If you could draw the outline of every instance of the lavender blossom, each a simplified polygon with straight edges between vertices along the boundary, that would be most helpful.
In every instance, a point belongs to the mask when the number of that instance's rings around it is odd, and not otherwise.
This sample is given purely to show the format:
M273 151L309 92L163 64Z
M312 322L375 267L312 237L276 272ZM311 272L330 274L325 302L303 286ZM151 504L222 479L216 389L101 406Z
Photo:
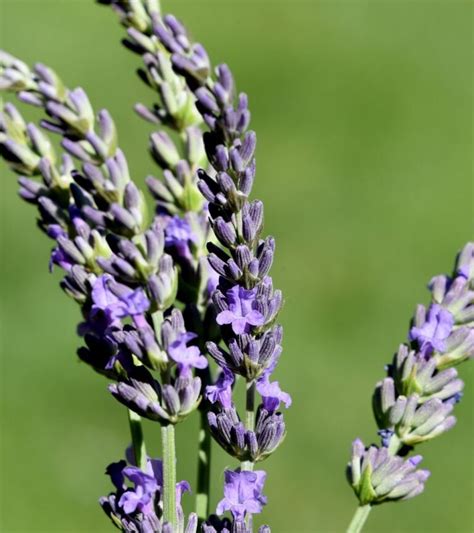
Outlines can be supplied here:
M45 130L60 135L64 153L60 167L50 141L35 125L26 124L15 108L8 103L0 119L0 144L6 161L20 176L20 195L39 209L41 228L56 242L49 262L66 272L60 286L81 305L83 320L77 330L86 343L77 353L93 368L115 381L108 388L116 399L128 407L135 453L144 441L136 414L162 423L165 464L163 480L159 480L140 451L136 466L115 465L110 469L118 491L103 503L114 523L124 530L159 531L184 530L181 510L168 486L174 470L174 426L200 405L203 387L207 387L202 419L221 446L243 461L259 462L269 456L284 439L285 425L278 409L281 400L289 407L290 397L269 380L281 352L281 327L274 324L282 302L281 291L274 291L269 274L275 248L273 238L260 239L263 223L262 202L247 200L255 174L255 134L246 131L250 117L244 94L235 105L232 75L225 65L217 68L217 83L211 81L209 60L203 46L189 42L182 25L173 16L162 19L157 0L109 0L128 32L127 46L142 56L145 68L143 77L159 96L159 102L150 109L139 104L135 110L148 121L169 127L180 134L177 143L164 129L151 133L149 151L163 173L163 182L149 176L146 182L156 202L155 218L150 223L143 195L131 180L126 159L118 144L115 125L107 110L95 112L83 88L68 89L53 70L40 63L32 69L9 54L0 53L0 88L16 93L20 100L43 109L48 117L40 123ZM247 531L250 514L261 511L264 473L244 471L227 484L221 508L232 510L232 531ZM248 381L246 425L241 423L232 400L232 386L238 374ZM212 380L207 359L202 353L204 346L224 370L216 382ZM254 495L241 502L239 490L249 491L252 483ZM254 398L257 387L263 400L255 414ZM200 125L204 122L211 130L204 139ZM191 518L186 531L196 530L196 518ZM182 303L183 313L174 308L176 299ZM157 494L163 492L162 516ZM226 348L218 347L222 336ZM41 182L30 179L41 175Z
M223 367L214 385L207 385L205 395L207 400L213 404L217 402L221 406L224 408L232 408L232 386L235 380L234 375L227 367Z
M349 467L349 480L359 500L361 506L356 513L348 531L359 531L368 514L371 505L391 499L407 499L421 493L428 475L427 471L414 471L421 456L413 456L407 460L401 459L417 445L432 439L451 429L457 422L453 414L454 407L461 400L464 384L454 366L474 356L474 306L473 243L468 243L458 255L452 276L441 275L432 279L429 285L432 295L432 302L428 309L421 305L417 307L408 336L409 344L402 344L387 368L387 377L377 383L373 397L373 409L382 442L382 448L371 447L366 450L360 440L354 441L352 462Z
M144 471L137 467L132 460L129 465L123 460L109 465L106 471L115 487L115 491L107 496L100 499L100 503L104 511L115 525L124 531L165 532L167 526L162 520L163 465L161 460L147 458L146 471ZM191 490L188 482L182 481L176 484L176 495L180 527L184 532L184 518L181 503L182 494ZM198 526L193 515L189 519L187 533L195 533Z
M206 358L202 356L197 346L187 346L188 342L196 338L196 334L187 332L182 334L170 345L169 350L170 357L178 364L178 368L182 376L188 374L191 368L197 368L202 369L208 367L208 362Z
M225 511L230 510L235 521L243 521L247 514L251 514L260 513L267 501L262 492L266 477L265 471L242 471L238 468L236 471L226 470L224 474L225 479L224 486L224 498L218 503L217 510L217 515L222 515Z
M1 85L17 94L22 101L44 108L49 117L41 126L62 136L62 147L82 165L80 171L71 165L69 156L64 156L62 169L55 168L55 157L47 141L33 126L24 126L24 121L13 107L7 107L0 123L0 143L6 146L7 160L14 170L33 176L40 174L44 183L38 186L24 176L20 180L22 197L38 206L41 218L40 226L57 242L50 261L66 271L61 286L80 304L84 319L77 331L84 336L86 346L79 350L79 357L99 372L117 381L109 387L115 397L129 408L132 429L140 423L135 413L142 414L167 426L177 423L200 404L201 380L190 373L190 368L207 366L207 361L201 356L190 358L191 347L174 346L174 355L181 358L178 367L170 355L169 322L180 324L170 332L176 335L192 335L172 313L168 321L163 314L175 303L178 290L178 272L171 257L164 252L165 242L164 229L159 220L148 223L143 195L130 179L125 157L117 146L117 136L112 118L105 109L96 115L85 93L80 87L69 91L51 69L38 63L32 71L24 64L7 55L2 55ZM126 510L144 508L148 485L137 483L135 496L127 495ZM173 528L177 520L174 496L164 490L164 515ZM199 143L190 129L188 146L191 157L199 157ZM159 383L145 367L137 365L136 357L152 371L159 370L165 383ZM143 441L142 430L131 429L135 444L141 449ZM174 464L165 469L165 486L172 475ZM194 291L197 295L208 280L204 276ZM163 446L174 447L173 441L169 439ZM68 172L68 179L61 178L61 172ZM172 428L162 432L174 436ZM24 133L20 138L15 137L23 127ZM197 272L203 272L197 259ZM125 323L130 316L134 324ZM171 451L163 454L169 460Z
M236 90L231 72L226 65L219 65L215 71L217 80L212 79L209 58L202 45L190 41L182 24L174 16L156 17L151 30L170 54L175 72L185 77L196 100L197 107L210 131L204 135L204 146L213 171L199 170L199 189L209 204L209 215L213 230L220 246L209 243L209 262L220 278L213 300L225 348L212 341L207 343L208 352L221 368L245 378L247 390L245 424L241 422L229 395L229 383L224 382L226 375L221 376L216 384L205 389L212 406L208 419L212 435L228 453L242 461L243 468L248 468L247 461L260 461L269 456L284 439L285 427L281 413L275 413L281 399L289 405L290 399L276 385L261 381L259 387L265 395L255 417L255 393L257 389L257 379L265 374L268 381L281 353L282 330L275 322L282 303L281 291L273 291L272 281L268 274L273 260L275 245L273 238L260 239L263 223L263 206L261 202L248 200L255 175L255 159L256 135L247 131L250 119L246 95L241 94L235 102ZM258 508L248 508L249 514Z
M136 318L141 317L143 320L143 314L150 308L150 303L146 295L142 289L133 290L126 286L117 283L110 274L105 274L98 277L93 286L91 295L93 303L92 308L92 312L100 309L109 317L111 324L122 318L129 316Z
M410 331L409 337L411 341L417 341L421 350L433 350L442 353L446 350L446 340L452 331L454 323L454 317L449 311L444 309L437 304L433 304L426 315L422 305L418 311L415 320L415 324Z
M356 495L362 505L377 504L390 500L409 499L421 493L424 489L424 484L430 475L429 470L417 470L417 466L422 461L422 456L414 456L406 460L400 457L390 455L386 447L379 448L372 446L366 449L360 439L355 439L352 448L352 458L347 470L348 479L353 488Z
M242 287L235 286L226 292L227 309L220 312L217 316L216 320L219 325L230 324L233 331L237 335L250 332L253 327L260 326L264 324L264 317L262 313L256 309L257 304L256 299L257 293L256 289L248 290Z
M278 382L274 382L270 383L267 376L262 376L257 382L257 391L262 397L264 409L270 413L273 413L278 410L280 403L284 403L286 408L290 407L292 402L291 396L287 393L281 390Z

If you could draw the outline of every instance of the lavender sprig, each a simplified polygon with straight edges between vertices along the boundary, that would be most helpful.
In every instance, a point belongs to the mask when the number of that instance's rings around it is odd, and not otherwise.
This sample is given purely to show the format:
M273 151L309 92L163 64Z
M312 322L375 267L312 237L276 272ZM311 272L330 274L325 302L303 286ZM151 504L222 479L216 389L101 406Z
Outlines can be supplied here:
M277 384L269 381L281 352L282 328L275 323L282 301L281 291L273 291L272 280L268 274L273 260L274 242L273 238L260 239L263 223L263 203L248 200L255 175L256 134L247 130L250 119L246 95L240 94L236 102L236 92L232 74L225 64L216 68L216 80L212 80L208 56L202 45L190 43L183 26L172 16L154 21L154 32L171 54L175 70L186 77L189 88L195 93L198 109L210 130L204 136L206 152L213 169L212 174L200 169L198 186L209 204L210 219L220 246L209 243L209 261L219 275L219 285L212 298L218 311L217 319L226 348L222 348L212 341L207 346L210 354L222 369L222 374L217 383L207 389L207 396L214 406L208 417L214 437L229 454L241 461L243 471L226 472L225 491L231 491L230 481L253 470L254 462L263 460L275 450L284 438L285 428L282 414L276 411L282 399L290 403L289 396L281 391ZM259 495L263 487L263 472L254 472L258 481L255 502L241 511L244 502L238 497L236 502L229 498L225 506L219 506L218 513L230 508L234 522L232 528L251 532L251 515L260 511L264 501ZM232 400L232 383L238 375L246 380L246 408L245 423L241 422ZM255 394L257 390L264 401L258 408L255 419Z
M353 444L352 457L347 470L349 481L360 503L347 532L354 533L361 531L372 506L388 501L412 498L423 491L425 482L429 475L428 470L415 470L422 456L413 456L406 460L402 459L419 444L431 440L452 428L457 420L452 414L455 405L461 400L464 384L454 366L474 357L474 243L470 242L459 253L451 276L442 275L434 277L429 284L432 300L428 309L419 304L412 320L407 343L401 345L391 364L387 365L387 377L377 384L373 397L373 409L382 442L381 447L371 446L367 449L358 438Z
M199 344L204 348L206 340L219 338L215 323L214 307L209 297L214 288L216 275L207 264L205 243L212 238L207 218L207 204L197 188L197 169L207 165L201 130L202 118L195 107L195 100L184 79L173 71L170 54L153 33L153 21L160 18L159 2L155 1L111 0L107 2L118 13L122 23L127 29L126 47L142 57L144 68L139 71L140 76L158 96L158 101L150 110L140 103L135 106L137 113L149 122L167 127L178 134L178 143L174 142L163 127L150 135L150 153L163 172L163 181L149 175L146 181L152 196L156 199L157 219L164 223L166 250L180 267L178 297L186 306L185 315L191 329L199 332ZM198 471L196 490L196 511L201 522L207 518L209 511L211 439L206 414L206 403L200 404L201 426L199 434ZM197 371L203 383L210 383L209 367Z
M100 134L94 132L94 116L86 95L80 88L69 92L52 71L41 65L28 73L25 65L3 53L2 84L13 91L19 91L20 99L45 108L52 120L42 123L45 127L63 136L62 146L83 162L82 173L73 172L69 192L61 203L50 198L44 228L59 243L52 256L52 261L68 272L62 285L81 305L85 320L78 329L85 338L87 347L78 351L82 359L118 382L110 387L111 392L132 411L159 421L162 426L165 488L175 478L174 437L173 425L199 406L201 385L200 379L192 376L192 368L208 366L206 359L195 355L199 348L186 345L196 336L185 330L183 318L177 308L166 319L163 314L174 302L176 291L176 272L171 257L164 253L165 237L162 225L156 220L147 230L143 201L137 188L130 180L124 156L116 147L115 127L107 112L99 112ZM163 490L164 504L163 522L176 529L178 525L174 490ZM144 469L145 454L142 434L137 416L131 415L132 438L138 438L141 442L134 442L137 463ZM144 367L135 365L135 357L140 363L160 372L163 386L148 373L143 379ZM107 245L96 252L90 245L98 234ZM13 73L19 72L28 83L12 83ZM7 148L11 146L11 128L5 128ZM22 145L36 145L33 138L27 138ZM122 323L128 317L132 317L133 325ZM152 411L143 407L151 402ZM32 168L36 161L27 161Z

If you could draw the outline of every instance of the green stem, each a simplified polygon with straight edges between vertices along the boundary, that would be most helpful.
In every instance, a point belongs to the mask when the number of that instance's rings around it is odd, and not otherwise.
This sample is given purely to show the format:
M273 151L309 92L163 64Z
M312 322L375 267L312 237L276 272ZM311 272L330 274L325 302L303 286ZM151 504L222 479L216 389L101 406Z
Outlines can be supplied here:
M348 528L346 533L357 533L361 532L371 510L371 504L366 504L366 505L358 507L356 511Z
M170 424L161 426L163 462L163 519L171 525L173 532L177 531L178 524L176 508L176 462L175 439L175 430L174 425Z
M400 440L395 433L391 438L390 441L388 448L388 453L393 456L397 455L399 451L402 446L402 444Z
M200 522L206 520L209 515L210 474L211 462L211 435L208 429L207 417L205 411L200 411L200 427L199 436L198 459L197 487L196 500L196 513Z
M143 471L146 472L147 468L147 456L145 443L141 421L141 417L132 410L128 409L128 414L130 430L135 461L136 465Z
M254 431L255 425L255 380L250 380L252 381L247 381L246 388L246 403L245 426L246 430ZM242 470L253 470L255 464L251 461L242 461L241 466Z

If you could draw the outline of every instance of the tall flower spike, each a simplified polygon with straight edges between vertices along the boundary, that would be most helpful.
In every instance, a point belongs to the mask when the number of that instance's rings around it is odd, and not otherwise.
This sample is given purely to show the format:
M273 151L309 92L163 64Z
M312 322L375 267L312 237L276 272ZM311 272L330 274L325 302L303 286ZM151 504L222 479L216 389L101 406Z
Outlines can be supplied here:
M275 413L282 398L289 407L291 399L274 384L270 385L268 380L275 367L281 352L281 327L275 324L282 301L281 291L274 291L269 273L274 254L275 244L273 238L260 238L263 225L263 206L261 202L248 200L255 175L255 159L256 137L254 132L247 131L250 119L246 94L237 95L230 69L225 65L217 66L213 80L208 56L202 45L191 42L184 27L174 16L154 19L153 32L170 54L174 70L186 78L189 89L193 91L197 107L210 131L204 134L205 150L213 171L200 170L198 187L209 204L209 218L219 245L209 242L209 262L219 276L219 283L213 297L225 349L214 342L207 343L209 353L222 369L224 373L216 384L208 387L206 394L212 405L208 418L213 436L228 453L242 461L242 472L238 474L239 479L246 477L251 463L268 457L283 440L285 428L281 413ZM231 392L226 376L229 371L246 379L246 415L242 423L229 396ZM260 390L264 396L255 421L255 393ZM245 520L248 526L252 512L257 512L257 506L250 506ZM257 379L266 375L267 382L261 381L257 388ZM223 504L221 510L231 508Z
M171 257L164 253L165 241L163 226L158 219L148 228L145 206L142 195L130 178L125 157L118 147L114 123L106 111L99 112L96 117L83 89L68 90L52 70L39 63L31 72L26 65L8 56L1 56L9 65L0 75L9 78L3 85L28 103L44 108L50 119L41 123L45 128L61 135L63 148L83 164L80 172L65 164L63 172L69 172L69 180L64 183L63 190L58 190L62 183L54 166L55 160L45 139L31 126L24 127L18 113L12 108L6 110L1 122L2 134L0 141L10 147L6 152L8 162L17 161L13 154L22 155L21 165L12 165L15 170L31 175L42 174L44 187L34 185L24 177L20 182L25 199L38 204L44 229L58 243L50 261L67 271L62 286L81 306L84 319L77 331L85 337L86 346L79 350L80 358L108 377L118 381L109 387L116 398L128 407L133 443L138 463L142 469L145 459L145 447L138 413L158 421L166 428L163 502L164 529L175 528L181 523L173 491L168 490L174 476L174 431L172 427L199 405L201 394L201 379L190 374L190 368L203 367L203 358L194 354L194 358L186 357L195 351L190 347L180 352L179 367L169 353L170 345L162 330L169 322L163 315L174 303L177 291L176 271ZM182 319L170 312L171 333L190 337ZM159 383L143 365L160 372L164 383ZM9 83L16 76L22 83ZM131 511L132 499L126 508ZM20 125L12 128L12 122Z
M451 276L441 275L432 279L429 285L432 295L432 302L428 309L419 304L412 320L408 336L409 342L400 346L391 364L387 365L387 377L377 383L373 397L373 409L382 443L381 449L373 446L366 449L359 439L353 442L353 458L348 468L348 478L359 500L360 505L347 532L352 533L360 531L370 511L370 506L389 500L410 498L422 492L429 472L424 470L414 471L422 456L412 456L406 460L402 459L417 445L432 439L451 429L457 422L452 412L462 396L464 384L454 366L474 356L474 329L473 312L474 300L473 243L468 243L458 255Z

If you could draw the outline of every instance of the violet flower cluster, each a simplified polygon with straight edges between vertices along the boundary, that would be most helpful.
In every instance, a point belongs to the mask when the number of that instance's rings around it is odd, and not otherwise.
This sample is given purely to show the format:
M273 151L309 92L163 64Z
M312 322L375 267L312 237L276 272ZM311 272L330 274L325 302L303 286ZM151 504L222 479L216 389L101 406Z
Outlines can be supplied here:
M470 242L459 252L452 276L442 275L434 277L429 284L432 300L428 308L419 304L412 320L407 343L401 345L387 369L387 377L377 384L373 397L373 408L381 439L381 447L373 446L366 448L358 438L353 444L352 459L348 466L348 478L361 506L378 504L386 501L412 498L423 491L425 482L429 476L429 471L416 468L423 458L419 455L404 458L419 444L428 441L451 429L457 421L452 411L461 398L464 384L454 367L474 356L474 243Z
M170 53L175 70L186 78L189 87L195 94L198 109L210 131L204 134L205 150L211 165L210 171L199 170L199 189L209 203L209 215L218 244L209 243L209 261L219 276L218 286L213 295L224 346L209 341L206 348L222 370L216 383L206 388L206 398L213 405L207 416L213 436L226 452L241 462L241 469L226 471L224 499L218 506L217 513L230 509L233 520L233 529L240 531L251 530L251 516L261 511L266 499L261 494L265 477L264 470L252 472L254 464L270 456L281 443L285 435L285 425L279 408L282 402L288 407L292 401L271 378L281 353L282 328L275 323L282 303L281 291L274 290L269 273L275 250L274 238L260 238L263 225L263 203L248 200L255 176L256 134L248 130L250 115L246 94L237 94L231 70L225 65L218 65L213 79L208 56L202 45L191 42L183 26L171 15L156 21L152 30ZM246 385L246 412L244 420L239 416L233 398L233 386L238 376L244 377ZM257 391L262 400L255 413L255 395Z
M106 474L110 476L111 481L115 488L115 492L101 498L100 503L105 512L119 529L126 531L135 531L169 533L173 533L172 527L168 524L162 524L158 515L162 513L163 503L161 496L163 492L163 461L148 458L145 468L140 468L136 465L134 455L128 448L126 452L127 461L123 460L109 465L106 470ZM180 504L183 493L191 490L187 481L182 481L176 484L176 492L178 523L178 529L187 533L194 533L197 528L197 514L191 515L189 521L185 527L183 512ZM132 518L137 515L141 517L139 524Z
M267 500L263 493L266 472L253 469L253 464L268 457L284 439L285 427L279 408L281 401L288 407L292 400L270 378L281 353L282 330L274 323L281 304L281 291L274 291L268 274L274 255L274 240L260 238L263 221L262 202L248 200L255 174L255 134L247 131L250 116L244 94L234 105L235 86L229 69L223 64L216 69L217 81L211 79L208 58L202 47L190 43L181 24L172 16L162 18L157 0L109 0L128 32L127 47L142 56L145 68L139 74L158 95L160 101L149 110L139 103L135 108L142 118L176 132L177 142L163 128L150 134L150 153L163 173L163 181L150 176L145 180L156 203L154 216L148 214L143 194L131 178L124 153L119 149L115 124L106 109L96 114L83 88L68 89L53 70L39 63L33 69L6 52L0 52L0 89L15 93L20 101L43 109L46 115L40 126L61 137L60 161L46 133L24 119L13 103L4 104L0 116L0 154L19 177L21 197L38 208L38 225L54 242L49 268L58 267L65 273L60 286L79 304L83 318L77 329L85 344L78 351L79 358L112 381L108 388L113 396L128 408L132 443L126 461L110 464L107 471L116 490L100 502L112 522L123 531L170 532L219 531L252 532L252 515L260 513ZM176 483L174 437L174 426L199 408L201 415L196 511L186 524L181 506L181 494L190 488L187 482ZM241 462L241 468L225 471L224 498L217 504L217 516L229 511L232 518L209 517L210 435L230 454ZM164 462L147 457L140 416L160 422ZM233 401L233 387L239 376L245 378L247 400L245 422L241 421ZM219 365L218 376L213 380L205 349ZM263 397L255 417L255 391ZM202 127L211 129L203 137ZM269 532L266 525L258 531Z
M2 156L20 175L20 196L38 206L40 227L55 243L49 267L58 266L66 273L61 283L64 290L80 304L83 318L77 330L86 343L78 352L79 357L99 372L114 380L108 389L119 401L129 407L136 465L144 471L148 461L137 414L158 421L165 428L177 423L198 407L201 400L201 379L191 369L207 367L207 361L196 346L189 346L197 335L187 330L182 313L174 305L179 285L179 273L171 255L166 253L166 225L157 217L149 224L143 195L130 178L124 153L117 147L115 125L105 109L97 115L98 131L94 112L83 89L68 90L52 70L40 64L32 71L22 62L2 51L0 87L16 92L20 100L44 108L49 118L41 123L43 127L62 136L62 166L57 166L55 153L47 137L33 124L27 125L13 104L5 104L0 119ZM162 528L168 525L181 532L178 522L180 508L172 496L172 513L161 513L157 502L154 508ZM122 519L126 532L142 528L149 517L135 510ZM167 493L159 491L166 505ZM41 176L41 184L29 177ZM135 488L136 495L143 490Z

